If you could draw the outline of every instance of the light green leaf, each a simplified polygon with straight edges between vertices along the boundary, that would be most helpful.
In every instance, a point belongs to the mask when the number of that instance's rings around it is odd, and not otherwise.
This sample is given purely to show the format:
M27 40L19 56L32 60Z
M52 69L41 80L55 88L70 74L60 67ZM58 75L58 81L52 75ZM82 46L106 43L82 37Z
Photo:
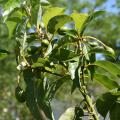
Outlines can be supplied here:
M118 88L120 86L112 79L111 79L108 77L104 75L100 74L94 74L94 79L104 86L105 87L111 90L112 89Z
M92 64L90 65L95 65L100 67L104 69L113 75L117 77L120 77L120 68L115 64L111 62L107 61L97 61Z
M80 31L81 32L83 28L85 23L86 23L86 21L88 18L88 14L86 13L72 13L71 16L73 19L75 23L75 28L78 32L80 35Z
M52 7L48 9L47 10L44 14L42 18L45 28L47 28L47 27L49 20L55 16L62 14L64 10L64 8L54 7Z
M52 18L49 20L47 28L48 32L51 32L49 33L54 34L56 31L57 33L57 30L67 23L68 23L72 21L72 18L67 15L59 15L57 16L56 16Z

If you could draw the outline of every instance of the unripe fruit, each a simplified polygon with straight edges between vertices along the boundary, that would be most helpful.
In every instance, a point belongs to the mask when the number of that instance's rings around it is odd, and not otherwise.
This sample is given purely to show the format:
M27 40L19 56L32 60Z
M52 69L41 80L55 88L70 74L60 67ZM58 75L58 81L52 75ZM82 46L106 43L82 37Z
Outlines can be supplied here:
M17 100L22 103L25 102L26 98L26 93L22 90L20 86L17 86L15 90L15 95Z

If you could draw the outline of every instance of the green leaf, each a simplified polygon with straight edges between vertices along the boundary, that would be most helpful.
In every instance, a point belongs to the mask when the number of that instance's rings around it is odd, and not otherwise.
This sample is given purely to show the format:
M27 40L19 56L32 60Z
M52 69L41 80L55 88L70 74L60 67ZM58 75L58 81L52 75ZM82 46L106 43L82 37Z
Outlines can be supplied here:
M94 74L94 79L104 86L105 87L111 90L112 89L118 88L120 86L117 84L118 83L108 77L104 75L98 74Z
M63 35L63 36L67 35L71 37L76 38L78 34L77 35L77 31L73 29L69 29L61 28L62 29L58 29L58 31L57 31L59 35Z
M71 92L72 94L76 88L80 88L81 84L80 78L80 74L81 68L80 67L81 63L81 59L79 58L75 59L78 60L73 62L68 62L69 66L68 64L68 70L71 76L72 81L73 79L73 84Z
M29 3L31 6L31 14L30 12L31 16L31 21L30 21L32 25L34 25L38 27L38 26L40 22L42 10L41 7L40 0L31 0L33 1L29 1Z
M60 15L62 12L63 14L64 8L54 7L50 7L52 8L48 8L46 12L44 13L42 19L45 27L46 29L49 21L49 20L55 16Z
M115 55L113 50L111 48L110 50L112 51L105 50L104 48L98 47L94 47L96 48L92 48L89 52L90 53L102 53L107 56L109 56L113 58L115 58Z
M2 39L3 38L7 38L9 34L9 31L7 25L5 23L1 23L0 21L0 38Z
M115 64L111 62L107 61L97 61L92 64L90 65L95 65L100 67L104 69L110 73L112 74L110 75L115 75L113 76L118 77L120 76L120 68Z
M117 97L112 95L111 93L107 93L103 94L100 98L97 99L96 104L97 111L105 118L109 110L111 110L114 105L116 101Z
M89 21L90 21L106 13L104 12L106 11L101 10L100 11L96 11L92 13L89 17Z
M87 19L88 19L88 14L84 13L72 13L71 16L73 19L75 23L75 28L78 32L80 34L85 24Z
M60 61L65 61L71 59L72 59L72 58L77 56L73 51L64 49L65 48L61 48L53 50L51 56L50 54L50 59Z
M40 0L40 2L42 6L47 6L51 4L46 0Z
M52 49L52 45L53 44L49 43L47 50L44 55L44 57L48 56L52 51L53 47Z
M116 102L112 109L110 111L110 120L120 120L120 103L118 102Z
M31 69L23 71L23 75L26 85L26 102L27 106L30 110L34 117L38 120L40 119L40 115L39 110L36 99L35 95L36 97L35 88L35 79Z
M18 0L14 1L12 0L8 0L3 7L4 11L3 15L5 19L6 19L11 12L15 10L13 9L20 8L24 1L25 0Z
M47 28L48 32L51 32L49 33L54 34L56 31L57 33L57 30L67 23L71 22L72 20L72 18L70 16L66 15L60 15L56 16L52 18L49 20Z
M56 93L59 88L66 82L71 79L69 75L65 75L67 76L64 76L58 79L54 82L52 82L48 91L47 92L46 97L50 99L48 100L52 100L52 99Z

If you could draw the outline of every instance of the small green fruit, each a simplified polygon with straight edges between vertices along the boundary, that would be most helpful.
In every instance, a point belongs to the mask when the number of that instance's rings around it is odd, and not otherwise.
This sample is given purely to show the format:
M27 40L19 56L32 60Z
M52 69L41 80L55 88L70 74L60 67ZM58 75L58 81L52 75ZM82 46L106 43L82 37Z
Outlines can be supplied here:
M26 93L22 90L20 86L17 86L15 90L15 95L17 100L22 103L25 102L26 98Z

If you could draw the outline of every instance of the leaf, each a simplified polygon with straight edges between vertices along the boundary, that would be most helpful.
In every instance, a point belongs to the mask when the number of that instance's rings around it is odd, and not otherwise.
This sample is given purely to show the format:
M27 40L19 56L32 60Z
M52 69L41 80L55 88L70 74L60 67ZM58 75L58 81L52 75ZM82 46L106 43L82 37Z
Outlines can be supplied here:
M80 34L85 24L88 17L88 14L84 13L72 13L71 16L73 19L75 23L75 28L78 32Z
M118 88L120 86L117 84L118 83L108 77L104 75L98 74L94 74L94 79L104 86L105 87L111 90L112 89Z
M118 102L116 102L112 109L110 111L110 120L120 120L120 103Z
M0 38L2 39L3 38L7 38L9 35L9 31L7 25L5 23L1 23L0 21Z
M97 18L97 17L102 15L105 14L105 11L101 10L100 11L96 11L92 13L89 17L89 21L93 20L93 19Z
M52 45L53 44L49 43L47 50L44 55L44 57L48 56L52 51L53 47L52 49Z
M57 33L57 30L67 23L71 22L72 20L72 18L70 16L66 15L60 15L56 16L50 19L47 26L47 29L49 33L54 34L56 31Z
M47 6L51 4L46 0L40 0L40 2L42 6Z
M79 57L78 60L74 62L68 62L69 66L68 64L68 70L71 76L72 81L73 79L73 84L71 92L72 94L76 88L80 88L81 84L80 78L80 74L81 68L80 67L81 63L81 59Z
M96 104L97 111L105 118L109 110L111 110L114 105L116 101L117 97L112 95L111 93L107 93L103 94L100 98L97 99Z
M36 100L35 93L36 95L35 90L35 82L34 84L35 81L34 76L31 69L23 71L23 75L26 85L26 103L31 112L36 119L39 120L40 119L40 115L38 106L36 102Z
M50 54L50 59L60 61L65 61L77 56L73 51L64 49L65 48L61 48L53 50L51 56Z
M63 35L63 36L67 35L71 37L76 38L77 36L78 35L76 30L72 29L68 29L60 28L62 29L58 29L58 31L57 31L59 35Z
M18 8L22 7L21 6L24 2L24 0L18 0L14 1L12 0L8 0L3 7L4 10L3 15L5 19L6 19L9 14L13 11L14 11L14 9Z
M59 15L59 14L63 13L64 9L65 8L54 7L50 7L52 8L48 8L46 12L44 13L42 19L45 27L46 29L49 21L49 20L55 16Z
M57 91L63 84L69 80L70 80L70 76L69 75L65 75L67 76L64 76L58 79L54 82L52 82L48 91L47 92L46 97L50 100L52 100Z
M75 107L69 107L60 117L58 120L74 120L75 112Z
M115 58L115 55L112 49L110 50L112 51L105 50L104 48L98 47L96 47L92 49L88 52L91 53L103 53L105 55L109 56L113 58Z
M10 52L6 50L2 49L0 49L0 53L3 53L10 54Z
M117 65L112 63L113 62L105 61L97 61L92 64L90 65L95 65L100 67L104 69L110 73L112 74L110 75L115 75L113 76L118 77L120 76L120 69Z

